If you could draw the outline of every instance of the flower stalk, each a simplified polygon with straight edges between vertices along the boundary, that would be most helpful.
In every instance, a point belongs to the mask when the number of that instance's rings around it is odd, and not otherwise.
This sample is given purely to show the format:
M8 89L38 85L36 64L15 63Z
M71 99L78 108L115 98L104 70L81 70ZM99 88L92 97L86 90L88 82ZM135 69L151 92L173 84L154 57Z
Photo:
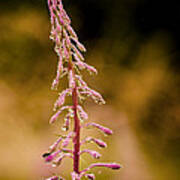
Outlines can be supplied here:
M80 43L78 37L75 32L71 26L71 21L69 17L63 7L62 0L48 0L48 6L50 14L51 30L50 39L54 42L55 46L54 50L57 54L58 58L57 73L52 85L52 90L58 90L60 78L67 77L68 81L68 87L60 93L54 105L54 109L55 113L50 120L50 124L55 123L58 119L60 115L63 111L67 112L64 118L64 124L62 130L68 132L64 135L60 135L56 141L50 146L48 152L44 153L43 157L47 163L52 163L52 166L55 167L59 166L64 158L68 157L73 160L73 171L71 175L72 180L81 180L82 177L86 177L87 179L94 180L96 176L90 172L92 168L97 167L104 167L112 169L119 169L122 167L118 164L114 163L100 163L100 162L92 164L85 169L81 170L80 167L80 156L85 153L90 154L93 158L98 159L102 156L100 153L96 151L88 149L81 150L81 146L89 142L93 142L102 148L106 148L107 144L103 141L101 139L97 139L93 137L87 137L83 140L81 140L81 129L84 128L84 129L94 127L102 132L106 135L110 135L113 133L110 129L98 124L93 122L87 123L84 126L84 121L88 120L88 114L84 110L82 106L82 102L88 97L92 98L96 103L100 104L106 104L101 94L90 88L84 80L81 74L81 70L87 70L90 74L94 73L97 74L97 70L92 66L84 62L84 58L82 53L86 51L84 45ZM46 180L59 180L64 178L58 176L52 176ZM71 96L72 103L69 105L66 104L66 96ZM68 147L72 140L73 148L68 150ZM71 125L73 126L71 129Z
M78 116L77 107L78 109L78 100L77 89L76 84L73 90L72 97L73 102L74 116L74 130L75 136L73 141L74 145L73 158L73 165L74 163L73 167L75 173L79 174L79 160L80 144L80 122Z

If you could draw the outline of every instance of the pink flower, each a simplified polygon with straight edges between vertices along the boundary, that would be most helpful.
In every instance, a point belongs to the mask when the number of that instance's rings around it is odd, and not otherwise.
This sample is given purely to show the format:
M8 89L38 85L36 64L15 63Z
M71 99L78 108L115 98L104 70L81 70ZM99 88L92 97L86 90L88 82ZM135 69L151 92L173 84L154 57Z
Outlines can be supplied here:
M90 137L85 138L83 141L82 139L81 145L85 144L84 143L93 141L94 142L100 147L102 148L106 148L107 146L107 144L103 141L102 140Z
M69 86L70 88L74 88L75 86L75 80L73 75L73 71L71 69L69 72Z
M86 97L91 97L96 103L101 104L106 104L101 94L92 89L88 87L87 83L82 79L81 72L80 70L86 70L90 72L90 74L94 73L97 74L97 70L92 66L84 62L84 58L82 53L86 51L86 49L82 43L80 43L76 34L76 33L71 26L71 20L64 9L62 2L62 0L48 0L48 4L50 15L51 27L51 31L50 38L55 44L54 50L59 58L58 60L57 71L56 76L52 84L52 89L58 90L59 80L67 74L67 78L69 87L61 92L58 97L54 105L54 109L55 113L50 119L50 123L54 123L65 109L68 111L64 118L64 124L62 130L68 131L70 128L73 129L65 135L61 135L49 148L49 151L43 155L45 162L52 163L53 166L59 166L65 157L69 157L73 159L73 171L71 174L72 180L80 180L83 176L90 180L94 180L95 178L94 174L86 173L88 171L92 168L97 167L105 167L113 169L118 169L122 166L114 163L96 163L92 164L87 168L81 171L79 169L80 155L84 153L88 153L94 158L99 159L102 155L98 152L93 150L85 149L81 151L80 148L81 145L87 142L93 142L100 147L104 148L108 146L104 141L91 137L86 138L80 142L81 136L81 127L94 127L98 129L107 135L111 135L112 131L110 129L95 123L89 123L85 125L82 125L83 121L88 119L88 114L84 110L80 104ZM65 105L65 101L67 96L71 96L72 105ZM59 176L53 176L45 180L59 180L64 179ZM66 149L72 140L73 149ZM70 120L73 123L72 128L71 127Z
M71 38L76 44L80 51L85 52L86 52L86 49L83 44L80 43L77 38L71 37Z
M68 153L66 154L59 155L61 156L59 157L53 162L53 166L55 167L59 166L64 158L68 157L72 158L72 155Z
M73 108L70 106L62 106L64 107L60 107L62 108L56 112L51 118L49 123L51 124L54 123L62 112L63 110Z
M74 135L74 132L70 132L66 137L62 144L63 149L65 147L67 147Z
M79 153L81 154L85 153L89 153L93 158L98 159L101 157L101 154L96 151L91 150L87 149L83 150Z
M55 151L57 147L62 140L64 138L61 137L59 138L58 139L55 143L54 141L54 144L49 147L50 151L51 152Z
M63 105L65 102L65 97L71 94L72 93L72 89L70 88L69 88L65 90L60 93L59 92L59 96L57 100L54 105L54 110L55 110L59 107Z
M112 135L113 134L112 130L111 130L108 128L103 126L96 123L89 123L85 125L85 127L89 127L90 126L98 128L100 130L107 135Z
M88 119L88 115L87 114L82 107L83 106L78 105L78 111L81 119L83 120L87 120Z
M50 161L54 160L54 158L62 151L60 150L57 151L53 153L48 155L47 153L47 155L45 154L42 156L45 158L45 162L52 162ZM47 157L46 158L46 156L47 156Z
M91 165L90 164L90 168L99 167L105 167L110 168L116 170L120 169L122 167L118 164L114 163L95 163Z

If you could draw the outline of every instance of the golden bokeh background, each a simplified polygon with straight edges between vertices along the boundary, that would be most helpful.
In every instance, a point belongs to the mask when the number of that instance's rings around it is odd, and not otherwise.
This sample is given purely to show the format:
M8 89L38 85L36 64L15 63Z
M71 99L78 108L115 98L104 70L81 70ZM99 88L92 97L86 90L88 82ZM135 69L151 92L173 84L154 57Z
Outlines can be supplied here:
M114 135L110 137L104 137L98 132L89 129L82 135L92 134L107 141L109 147L104 150L98 150L103 154L102 161L122 163L123 167L120 171L113 171L105 169L96 169L97 179L110 180L180 180L179 170L180 164L180 112L179 89L180 79L178 69L178 38L174 30L178 28L176 20L172 20L175 25L171 30L167 16L163 17L168 26L157 26L159 15L163 10L157 8L154 15L144 10L150 1L126 0L115 1L107 0L85 0L74 1L66 0L65 6L73 22L73 26L79 35L81 40L87 47L86 61L97 68L99 72L98 76L90 76L86 73L83 73L90 85L102 93L108 103L103 106L98 106L89 101L84 104L89 116L89 121L95 121L110 127L114 130ZM53 49L53 43L48 39L50 27L46 2L41 0L27 1L8 0L0 2L0 122L0 180L39 180L49 176L53 172L58 172L69 180L72 164L70 160L63 161L62 166L56 170L43 162L42 155L55 139L55 134L60 131L61 120L54 125L49 126L48 121L53 112L52 107L58 93L50 90L51 83L55 75L57 59ZM94 160L84 155L81 162L81 166L85 167ZM61 90L66 82L62 81ZM96 150L96 146L88 145ZM170 9L172 13L177 9Z

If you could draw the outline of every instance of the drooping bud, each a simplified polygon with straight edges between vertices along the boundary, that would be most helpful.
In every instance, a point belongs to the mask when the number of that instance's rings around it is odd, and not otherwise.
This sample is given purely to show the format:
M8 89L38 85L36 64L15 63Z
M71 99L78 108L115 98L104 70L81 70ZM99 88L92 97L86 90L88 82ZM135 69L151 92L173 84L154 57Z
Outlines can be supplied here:
M65 90L60 93L58 98L54 105L54 110L55 110L59 107L63 105L65 101L65 97L71 94L72 93L72 89L70 88L69 88Z
M59 83L59 79L60 79L61 72L63 72L63 67L62 56L59 56L59 60L57 69L57 73L56 77L53 82L52 85L52 90L56 90Z
M93 163L95 164L91 164L90 167L90 168L99 167L105 167L110 168L114 170L118 170L118 169L122 168L119 164L113 163Z
M99 147L103 148L107 147L107 144L101 140L100 139L92 138L92 142L93 140Z
M73 71L71 69L69 72L69 86L70 88L74 88L75 86L75 82L73 74Z
M49 122L50 124L54 123L62 112L63 110L73 108L70 106L64 106L54 114L51 118Z
M76 44L80 51L85 52L86 52L86 49L83 44L82 44L78 41L79 40L73 37L70 38L76 43Z
M59 157L54 161L53 162L53 167L56 167L60 165L62 161L65 157L69 157L72 158L72 155L70 154L61 154L63 155L59 155L61 156Z
M77 75L75 76L79 83L79 86L86 87L87 87L87 83L83 80L81 76Z
M89 153L93 158L98 159L101 157L101 154L96 151L91 150L87 149L83 150L80 152L80 155L84 153Z
M66 26L68 32L69 32L70 35L77 39L78 39L78 38L75 32L71 26L69 25Z
M54 144L49 147L50 152L51 152L55 151L57 147L62 140L64 138L60 137L55 143L54 141Z
M50 161L54 160L55 157L60 153L61 153L61 150L59 150L51 154L46 157L45 158L45 162L52 162Z
M74 132L70 132L66 137L62 144L62 146L63 148L68 146L70 142L74 135Z
M96 143L99 147L103 148L107 147L107 144L103 141L102 140L90 137L85 138L83 141L82 139L81 145L87 142L91 142L92 141Z
M83 106L78 105L78 111L81 119L83 120L87 120L88 119L88 115L84 110L82 107Z
M100 130L107 135L112 135L113 133L113 131L108 128L103 126L96 123L89 123L84 126L86 127L90 127L90 126L98 128Z
M82 87L81 95L82 94L86 95L92 98L95 102L96 103L101 105L106 103L105 102L105 101L101 95L101 94L96 91L91 89L92 88L86 87Z
M71 48L72 48L74 52L74 56L76 54L80 59L80 60L84 61L84 58L80 51L77 49L75 45L71 44Z

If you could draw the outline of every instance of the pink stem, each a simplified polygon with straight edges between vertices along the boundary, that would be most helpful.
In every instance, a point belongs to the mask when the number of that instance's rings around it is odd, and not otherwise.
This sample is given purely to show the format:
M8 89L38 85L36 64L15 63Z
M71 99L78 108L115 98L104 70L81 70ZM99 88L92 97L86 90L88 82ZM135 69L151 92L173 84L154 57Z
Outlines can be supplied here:
M73 108L74 112L74 130L75 136L73 141L74 145L73 158L73 163L74 161L73 165L74 173L75 171L78 175L79 173L79 160L80 144L80 122L77 114L78 102L77 86L75 84L75 86L72 93Z

